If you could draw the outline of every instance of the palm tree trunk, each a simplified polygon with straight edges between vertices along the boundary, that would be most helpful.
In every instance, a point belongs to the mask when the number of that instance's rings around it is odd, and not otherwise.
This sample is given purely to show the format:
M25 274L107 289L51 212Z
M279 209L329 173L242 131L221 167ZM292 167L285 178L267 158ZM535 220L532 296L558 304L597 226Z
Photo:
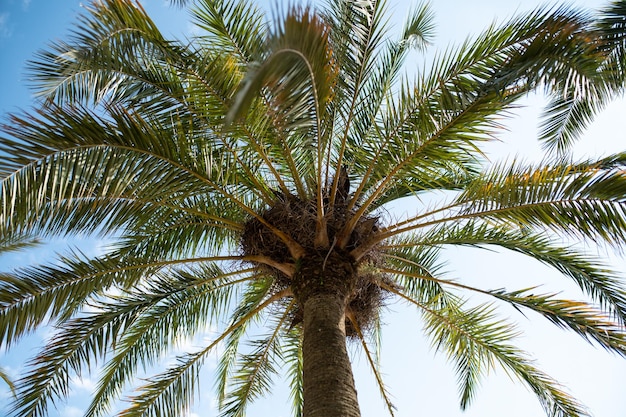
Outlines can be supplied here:
M360 413L350 360L347 353L345 327L345 298L335 293L321 293L309 297L304 304L303 345L303 376L304 402L303 417L359 417Z

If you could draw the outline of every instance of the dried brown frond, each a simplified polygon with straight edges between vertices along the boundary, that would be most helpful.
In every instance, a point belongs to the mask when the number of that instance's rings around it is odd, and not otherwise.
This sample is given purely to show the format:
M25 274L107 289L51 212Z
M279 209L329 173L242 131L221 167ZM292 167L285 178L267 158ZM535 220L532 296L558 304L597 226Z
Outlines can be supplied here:
M359 219L350 238L347 248L340 252L334 247L335 237L354 215L354 211L348 210L347 198L340 194L332 206L326 200L325 217L330 248L320 248L315 245L317 213L317 205L314 199L305 201L295 196L276 192L275 203L261 215L262 219L290 237L305 249L306 257L310 257L319 263L332 262L343 262L350 265L349 270L354 271L350 279L350 292L346 309L356 321L362 332L370 329L377 319L387 294L381 287L381 282L390 285L390 279L378 269L382 260L378 247L372 248L367 255L360 258L358 262L348 256L349 250L369 241L379 230L379 216L364 216ZM253 217L245 224L241 239L241 249L244 256L261 256L270 258L278 263L294 264L300 261L294 259L283 241L259 219ZM280 271L265 264L253 264L263 273L272 277L274 281L272 292L277 292L293 286L292 278ZM291 327L298 325L302 320L302 307L297 305L292 310ZM357 333L350 321L346 319L346 332L348 337L356 337ZM299 288L308 283L298 282ZM347 191L347 187L343 185L342 192ZM333 283L325 282L326 288Z

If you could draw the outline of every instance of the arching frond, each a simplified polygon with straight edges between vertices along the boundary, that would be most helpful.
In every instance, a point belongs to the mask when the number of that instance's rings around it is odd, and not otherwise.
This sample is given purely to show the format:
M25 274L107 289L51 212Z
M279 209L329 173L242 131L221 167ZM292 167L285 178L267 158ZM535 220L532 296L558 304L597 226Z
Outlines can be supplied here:
M78 25L80 30L75 31L69 43L60 41L52 45L51 50L39 52L35 60L30 63L30 71L38 75L35 86L39 94L60 101L89 101L98 103L118 93L118 88L125 76L117 65L127 57L139 57L146 64L162 59L166 41L140 4L131 0L92 3L85 14L80 17ZM99 65L93 65L96 61Z
M302 417L303 405L303 379L302 334L298 327L291 328L285 337L283 358L288 368L288 378L290 386L290 397L292 401L293 417Z
M114 399L122 392L122 388L128 384L139 367L146 368L156 365L169 346L175 346L177 342L194 336L201 329L215 326L218 318L228 310L228 301L242 283L249 281L254 277L242 275L245 271L226 273L214 266L202 268L195 268L184 271L175 271L174 275L186 284L181 286L175 279L173 288L146 294L130 294L124 297L118 297L117 303L135 302L142 299L152 299L133 323L132 328L124 332L116 342L112 358L106 363L98 384L98 389L86 414L88 416L104 415Z
M258 6L248 0L232 1L222 1L202 2L192 9L194 21L199 27L207 31L209 37L207 46L212 49L217 48L240 58L241 62L247 63L260 58L259 53L264 50L264 34L267 22L263 21L264 16Z
M280 293L267 299L230 326L224 331L210 344L197 352L179 357L178 363L156 377L150 379L131 400L132 405L120 413L120 416L130 417L139 416L176 416L190 404L200 367L208 354L214 350L216 346L237 328L256 315L265 308L281 297Z
M231 332L225 340L225 344L224 351L218 360L216 384L219 404L223 404L227 396L227 390L230 379L236 365L237 356L241 340L244 336L246 331L253 322L252 320L243 321ZM252 310L254 312L267 296L272 284L271 280L266 278L257 281L247 288L242 295L237 307L230 318L231 323L236 323L240 321L242 317L248 316Z
M362 347L367 359L370 368L373 373L381 395L387 407L389 414L393 417L395 414L396 407L392 404L388 390L383 381L382 375L379 370L379 366L368 346L363 333L357 321L353 318L350 321L355 328Z
M591 164L557 164L553 166L525 167L514 163L507 167L497 165L487 174L470 185L459 199L463 204L469 203L460 216L472 217L476 213L481 212L481 217L492 219L497 222L514 222L527 227L547 228L565 236L596 241L601 240L616 246L624 241L626 226L623 219L626 184L618 166L607 169Z
M294 303L293 299L285 308L283 313L272 321L267 337L258 339L250 343L250 352L240 353L238 363L234 364L237 369L230 378L230 391L224 398L221 407L221 415L225 417L244 417L247 405L270 390L273 378L278 372L278 366L283 359L283 336L288 320L293 313L292 310Z
M622 2L613 2L603 8L597 20L590 20L588 24L592 39L582 37L578 52L572 59L568 59L569 72L555 79L551 89L552 101L546 109L541 129L540 137L545 147L563 153L578 139L596 115L615 97L615 93L623 87L622 77L624 58L623 23L626 16L626 11Z
M560 327L570 329L590 341L595 341L601 347L624 356L626 355L626 333L622 325L609 319L603 311L594 306L584 302L560 299L554 294L533 294L531 289L511 292L501 291L489 291L488 293L502 300L512 304L526 307L541 314L549 320Z
M549 416L560 417L585 416L586 412L576 400L565 392L556 382L534 367L525 354L511 344L511 340L517 335L517 331L510 325L494 317L492 308L485 304L463 310L463 303L459 300L447 303L443 308L432 307L415 301L405 296L401 296L407 301L417 306L424 314L426 329L436 348L445 351L456 367L461 394L461 408L467 407L475 395L479 380L498 363L529 386L537 396Z
M401 256L394 256L389 263L398 269L427 281L438 278L422 267L423 263L419 258L415 259L417 254L433 252L433 248L443 248L453 246L467 246L491 250L498 247L524 254L551 267L572 280L586 293L613 317L622 322L626 319L626 300L624 291L621 287L619 277L599 260L570 247L555 243L543 234L538 234L524 228L511 228L504 226L499 227L480 220L471 220L461 224L445 225L433 229L410 240L398 241L388 245L392 253L401 253Z

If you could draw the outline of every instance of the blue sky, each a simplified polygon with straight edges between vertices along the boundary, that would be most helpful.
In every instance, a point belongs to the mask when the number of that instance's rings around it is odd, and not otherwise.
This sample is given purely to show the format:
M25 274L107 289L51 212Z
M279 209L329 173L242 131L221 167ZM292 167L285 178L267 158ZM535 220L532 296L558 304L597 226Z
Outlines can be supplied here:
M515 417L542 416L542 411L533 395L521 385L512 381L501 371L497 370L485 380L472 407L464 413L459 410L454 372L443 355L435 354L420 333L420 324L403 304L392 304L384 317L388 325L384 333L383 370L400 417L423 415L482 417L510 416ZM622 379L626 372L626 361L594 348L575 336L566 334L531 315L527 320L511 311L504 311L518 321L525 334L518 343L538 360L539 366L560 381L599 417L623 417L626 406ZM0 0L0 113L26 108L33 103L24 69L24 62L50 41L65 36L81 6L79 1L59 0ZM513 255L486 258L468 250L459 250L451 254L448 266L451 275L492 288L507 285L514 289L543 283L546 291L558 291L576 297L577 293L569 282L542 266ZM517 11L532 9L539 1L433 1L437 17L437 47L461 41L469 34L475 34L495 19L502 20ZM527 107L506 123L510 131L490 151L494 160L516 156L528 159L539 159L542 153L535 140L538 113L542 100L538 97L528 97ZM577 147L575 153L579 157L603 155L623 149L626 142L626 102L620 101L611 106L602 114ZM384 409L364 357L355 354L355 374L364 417L384 416ZM166 34L182 34L191 31L185 14L169 7L161 0L148 0L142 2ZM86 375L74 387L67 403L58 403L58 416L78 417L90 390L94 385L98 375ZM279 382L275 395L253 405L248 415L261 417L288 416L287 394ZM0 365L15 377L19 376L23 361L49 332L45 330L31 338L15 352L0 357ZM209 363L201 391L201 397L188 417L207 417L216 415L212 400ZM25 266L50 255L50 250L0 258L0 270L13 265ZM400 22L410 5L392 0L393 20ZM86 252L100 251L97 240L75 242ZM0 416L9 393L5 386L0 386ZM611 261L617 270L626 271L626 263L611 256ZM594 7L604 2L581 0L573 3ZM202 334L198 340L186 342L181 349L201 342Z

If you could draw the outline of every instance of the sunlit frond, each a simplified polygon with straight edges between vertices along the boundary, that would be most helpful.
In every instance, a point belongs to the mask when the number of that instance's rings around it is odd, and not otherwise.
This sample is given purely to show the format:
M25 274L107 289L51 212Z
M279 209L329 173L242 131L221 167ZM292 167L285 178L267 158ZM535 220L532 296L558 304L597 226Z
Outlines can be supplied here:
M302 373L303 369L302 346L302 335L297 326L289 330L285 338L283 349L284 350L283 357L288 369L288 375L290 386L290 397L292 401L292 408L294 417L302 417L303 403L303 378Z
M538 397L547 414L554 417L570 417L587 415L586 410L572 397L568 394L552 379L534 367L531 360L521 351L510 344L518 333L511 325L494 316L492 306L482 305L463 309L463 302L449 297L449 301L442 309L417 302L398 292L407 302L415 305L423 312L427 331L436 349L445 351L451 361L455 362L461 395L461 408L467 407L476 394L480 379L487 373L493 370L496 363L528 385Z
M350 323L356 328L357 334L371 370L373 373L381 395L387 407L389 414L394 417L396 408L391 401L390 394L383 381L382 375L380 371L380 367L376 360L365 339L364 335L357 322L353 317Z
M616 322L609 319L603 311L594 306L584 302L560 299L553 294L533 294L533 290L523 290L512 292L502 290L487 292L495 297L512 304L526 307L541 314L549 320L560 327L570 329L590 341L595 341L601 347L624 356L626 355L626 333L623 326Z
M179 357L177 364L171 367L163 373L150 379L147 384L139 388L138 393L130 399L132 405L120 413L120 416L130 417L135 416L169 416L173 417L179 415L182 410L189 406L198 376L199 369L208 354L212 352L218 345L222 341L234 331L258 314L264 309L281 298L282 293L268 298L231 325L208 345L197 352Z
M205 41L210 49L217 48L239 57L244 64L260 58L259 53L264 49L263 45L265 41L264 36L267 22L263 21L264 16L260 9L255 4L248 0L232 1L222 1L200 2L192 11L194 22L201 28L207 31L210 38Z
M225 417L241 417L245 416L246 407L256 399L270 392L272 382L279 370L278 365L283 359L283 334L286 328L287 322L291 316L294 303L293 299L280 315L270 322L269 331L266 337L249 342L249 352L239 354L238 362L232 365L237 369L230 378L229 391L225 396L221 407L221 415Z
M225 340L224 350L218 361L216 383L215 383L218 395L218 400L220 404L224 403L227 396L227 391L230 378L235 368L241 340L245 335L247 329L254 322L251 320L244 321L231 332ZM237 307L230 318L231 323L236 323L240 321L242 317L246 317L259 306L268 295L272 282L266 278L252 283L241 296Z
M98 389L87 412L87 416L97 416L106 413L107 408L129 382L138 369L156 365L168 346L175 346L179 341L193 337L199 330L215 326L218 318L228 310L228 301L241 284L254 279L241 271L226 273L213 265L205 267L172 272L174 278L171 283L166 280L154 280L156 288L150 292L132 293L116 298L115 304L134 303L142 302L146 304L130 329L126 330L117 340L111 358L105 365L98 383Z
M539 229L550 229L563 236L594 241L603 241L616 246L620 245L626 237L626 225L624 221L626 181L619 166L604 169L591 163L575 164L560 163L537 167L528 167L515 163L507 165L496 166L468 187L458 201L465 206L460 216L467 218L480 217L498 222L506 222Z

